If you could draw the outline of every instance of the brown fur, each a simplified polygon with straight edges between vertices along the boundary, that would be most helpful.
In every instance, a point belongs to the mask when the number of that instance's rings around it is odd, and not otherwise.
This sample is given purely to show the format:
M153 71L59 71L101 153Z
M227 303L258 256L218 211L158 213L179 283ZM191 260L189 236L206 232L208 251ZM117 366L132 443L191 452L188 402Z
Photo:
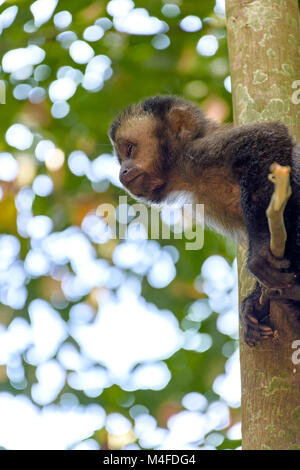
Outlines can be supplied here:
M158 96L143 101L124 110L112 124L110 131L110 138L115 147L121 165L120 178L126 188L132 195L150 203L167 204L174 201L174 195L189 195L194 203L203 203L206 224L220 232L248 245L248 268L260 283L249 297L244 300L241 313L242 331L247 343L252 346L260 340L273 334L271 326L268 322L268 304L260 306L261 285L270 288L288 288L300 279L300 146L294 143L285 125L279 122L267 122L235 127L219 126L206 119L199 107L178 97ZM270 237L266 215L273 189L272 183L268 180L269 168L274 161L291 167L291 178L292 194L285 209L285 223L287 234L285 253L286 259L280 264L270 251ZM295 311L300 312L300 301L292 305Z
M271 158L279 160L284 152L288 155L293 147L285 126L279 123L263 123L256 125L242 126L234 128L227 125L221 126L207 119L198 107L177 97L157 96L131 106L123 111L111 126L110 135L121 165L120 178L124 169L128 176L122 181L127 190L134 196L150 203L168 203L171 194L190 193L194 203L204 203L205 221L208 226L240 242L246 242L251 223L247 231L242 203L248 196L241 194L241 185L250 167L254 177L248 185L250 192L251 203L258 201L258 209L262 195L255 189L260 177L265 178L266 184L270 186L267 179L268 167L263 159L256 156L269 151ZM134 148L129 159L125 153L129 142L133 142ZM130 171L133 176L138 175L138 178L128 181Z
M182 168L175 167L168 170L168 179L163 179L165 183L165 194L169 195L173 192L193 193L193 202L205 205L205 221L208 226L239 241L245 241L245 231L240 204L240 193L239 186L229 176L224 175L224 170L207 168L200 176L184 172ZM126 158L127 142L132 142L136 147L131 157L143 170L145 174L150 175L154 187L161 186L162 180L160 176L161 168L160 162L161 154L159 142L156 136L157 132L157 123L151 115L127 116L123 123L116 131L114 145L121 164ZM141 179L137 188L135 182L127 188L131 194L141 197L148 197L145 193L146 182ZM216 123L209 122L207 126L207 134L214 132L218 127ZM182 116L174 116L173 126L180 129ZM190 118L189 126L194 124ZM143 183L144 187L140 188Z

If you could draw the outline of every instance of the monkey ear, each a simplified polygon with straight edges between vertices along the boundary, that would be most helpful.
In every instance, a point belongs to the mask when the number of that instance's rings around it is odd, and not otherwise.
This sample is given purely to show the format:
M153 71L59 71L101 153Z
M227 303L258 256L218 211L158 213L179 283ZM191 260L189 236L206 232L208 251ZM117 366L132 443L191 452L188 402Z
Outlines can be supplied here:
M196 119L194 115L188 108L180 106L175 106L171 108L168 114L168 120L171 128L175 133L180 134L185 131L193 133L196 127Z

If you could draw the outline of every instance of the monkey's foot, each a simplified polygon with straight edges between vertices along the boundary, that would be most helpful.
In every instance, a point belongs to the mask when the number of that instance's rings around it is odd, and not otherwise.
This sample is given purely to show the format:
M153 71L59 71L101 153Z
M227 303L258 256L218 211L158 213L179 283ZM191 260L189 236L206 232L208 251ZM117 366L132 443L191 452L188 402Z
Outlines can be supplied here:
M298 283L286 288L263 288L262 291L262 296L260 302L261 303L265 301L265 299L282 300L286 300L284 299L300 302L300 284Z
M242 332L245 342L251 347L255 346L258 342L270 339L274 337L274 332L269 321L269 302L263 304L262 306L259 302L260 294L260 289L258 285L257 288L242 302L241 311L241 322Z
M289 289L267 289L263 288L261 297L259 301L261 305L264 305L271 300L280 301L280 304L287 316L289 322L296 331L300 333L300 285L296 283L296 285Z
M290 266L290 261L284 258L283 259L279 259L273 256L268 247L266 246L259 250L258 254L250 256L248 263L248 269L264 287L271 288L291 288L296 282L296 277L295 273L287 272L287 270Z

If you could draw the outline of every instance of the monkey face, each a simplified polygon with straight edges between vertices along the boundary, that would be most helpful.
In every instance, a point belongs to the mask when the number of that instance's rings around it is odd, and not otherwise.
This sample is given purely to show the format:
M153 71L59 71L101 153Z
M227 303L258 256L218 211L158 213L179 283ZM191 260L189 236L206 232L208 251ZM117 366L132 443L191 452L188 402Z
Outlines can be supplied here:
M118 131L113 144L121 166L119 177L121 182L130 194L136 197L146 199L150 202L157 201L160 192L165 183L160 165L160 151L158 138L155 135L155 121L144 115L145 117L133 118L124 123Z
M214 129L198 107L180 98L169 96L156 96L125 108L110 126L109 136L117 154L121 166L120 175L120 180L130 194L141 200L153 203L160 203L167 198L170 192L178 191L178 180L186 191L186 183L183 177L187 157L191 158L191 146L193 141L202 137Z

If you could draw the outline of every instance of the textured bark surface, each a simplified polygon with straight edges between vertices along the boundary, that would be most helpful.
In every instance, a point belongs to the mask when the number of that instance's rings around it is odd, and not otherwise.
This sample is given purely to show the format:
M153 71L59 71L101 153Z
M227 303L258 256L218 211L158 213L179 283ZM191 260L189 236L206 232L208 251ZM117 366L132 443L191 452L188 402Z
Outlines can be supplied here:
M292 104L292 96L295 90L292 86L295 80L300 80L298 5L297 0L226 0L226 6L229 52L232 83L235 124L279 120L286 124L297 141L300 141L300 105ZM272 302L271 311L272 321L278 331L278 340L267 342L250 349L241 339L242 412L243 449L300 449L300 365L293 364L292 357L294 350L292 346L293 340L300 340L300 333L291 328L283 304ZM253 281L245 270L246 253L239 249L239 262L240 300L249 294L253 286Z

